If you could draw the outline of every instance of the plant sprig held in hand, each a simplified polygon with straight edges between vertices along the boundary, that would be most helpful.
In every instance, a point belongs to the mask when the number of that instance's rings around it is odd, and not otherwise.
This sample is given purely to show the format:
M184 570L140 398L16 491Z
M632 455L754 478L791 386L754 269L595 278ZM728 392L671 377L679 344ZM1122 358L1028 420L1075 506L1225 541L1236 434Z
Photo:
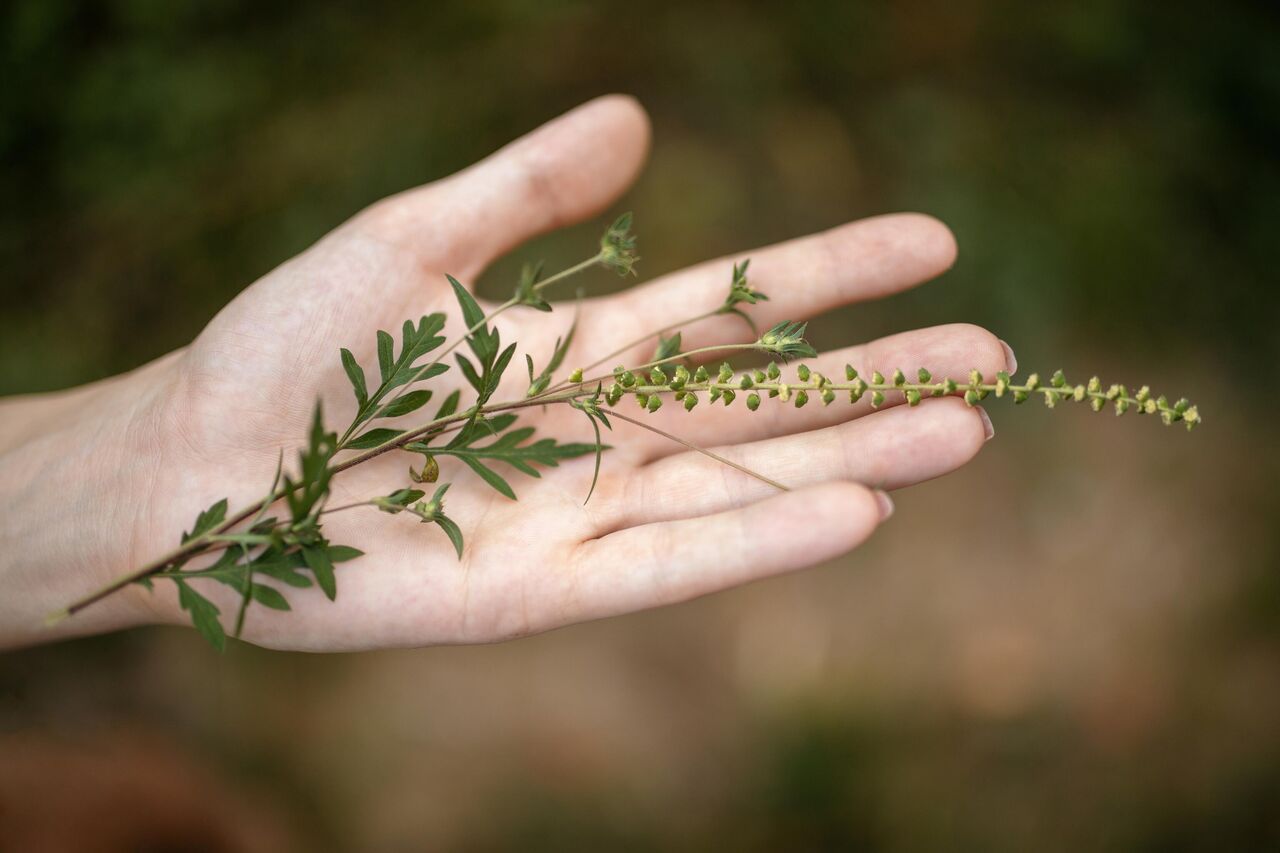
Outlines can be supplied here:
M524 355L529 383L524 397L494 401L518 345L504 344L493 318L515 307L551 312L544 290L594 266L632 275L638 258L629 213L607 228L594 256L546 278L540 265L524 267L512 296L487 314L456 278L448 278L459 306L463 332L446 344L447 316L437 312L403 324L398 344L389 332L377 330L377 385L348 348L340 349L340 360L355 397L356 413L340 435L326 428L320 401L316 404L306 443L291 474L281 464L262 499L232 513L225 498L200 513L175 549L51 615L50 621L65 618L133 583L151 588L157 580L171 581L194 627L217 649L224 649L227 632L222 611L201 591L209 581L224 584L241 596L233 631L239 637L247 611L254 603L271 610L290 610L285 589L317 586L331 601L337 597L337 567L361 557L361 551L326 540L323 520L331 513L363 508L412 517L439 528L462 560L466 545L463 532L445 511L449 482L439 483L441 457L457 458L468 471L508 499L517 497L501 465L531 477L566 460L594 454L595 466L588 501L594 489L605 450L601 428L611 432L613 418L640 425L782 490L787 486L619 411L625 399L633 401L641 415L658 411L668 400L690 412L701 404L731 406L741 398L748 413L770 401L795 407L867 400L872 409L898 402L917 407L925 398L959 394L970 407L993 395L1020 404L1037 397L1049 407L1082 402L1094 411L1109 407L1119 416L1131 411L1192 428L1201 422L1197 408L1184 398L1173 402L1143 386L1135 391L1094 378L1074 384L1059 370L1045 382L1035 373L1018 383L1004 370L989 378L975 370L965 379L937 377L921 366L910 376L901 369L864 376L850 364L834 379L797 360L816 357L801 322L781 322L759 334L746 308L769 298L749 285L747 261L734 266L726 299L715 309L662 328L556 380L576 331L576 320L540 371L531 355ZM387 483L388 493L340 506L327 506L334 476L391 451L411 456L403 483ZM582 412L592 426L592 442L561 442L518 424L522 409L562 404ZM743 318L755 337L743 343L681 350L683 327L725 313ZM433 400L435 390L425 384L455 368L465 380L469 393L455 390L440 401L431 417L409 428L387 427L382 422L423 411ZM619 366L597 377L587 374L649 340L655 343L654 357L641 365ZM709 367L710 361L729 353L759 353L769 359L764 367L741 370L726 361ZM267 515L282 500L281 514Z

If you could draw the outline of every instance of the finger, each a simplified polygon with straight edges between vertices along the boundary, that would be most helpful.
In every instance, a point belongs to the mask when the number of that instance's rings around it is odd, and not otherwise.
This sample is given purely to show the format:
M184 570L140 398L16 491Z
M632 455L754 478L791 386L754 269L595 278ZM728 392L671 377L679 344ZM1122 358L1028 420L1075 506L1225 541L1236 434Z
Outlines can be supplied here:
M570 566L566 622L597 618L678 602L762 578L815 565L849 551L864 541L892 508L886 496L859 485L841 481L778 494L750 505L710 515L627 528L581 545Z
M880 297L913 287L946 271L955 261L956 243L947 226L927 215L908 213L873 217L755 251L702 263L633 289L588 303L592 324L585 324L579 351L590 361L658 328L717 308L727 296L734 264L750 258L749 279L752 288L766 293L770 300L742 306L761 329L785 320L803 319L849 303ZM698 322L684 330L684 348L742 341L752 335L740 316L722 315ZM618 363L638 363L653 353L651 340L618 357Z
M590 217L608 206L631 184L641 168L648 149L650 129L646 113L634 98L618 95L599 97L549 122L473 166L443 180L390 197L361 214L361 226L376 232L380 238L410 248L426 262L443 267L460 278L470 279L495 258L535 235Z
M924 401L918 409L896 408L832 427L723 448L712 448L717 454L794 489L834 481L855 482L881 489L896 489L944 475L970 461L994 432L983 411L952 398ZM752 503L777 492L772 486L702 454L686 451L658 460L635 471L618 486L603 493L601 520L610 530L724 511Z

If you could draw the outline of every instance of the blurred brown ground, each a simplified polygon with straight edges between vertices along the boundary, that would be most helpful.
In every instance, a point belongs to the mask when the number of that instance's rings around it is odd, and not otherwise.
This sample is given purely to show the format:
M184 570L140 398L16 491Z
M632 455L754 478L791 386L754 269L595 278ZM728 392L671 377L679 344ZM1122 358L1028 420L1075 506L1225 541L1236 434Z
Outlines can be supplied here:
M499 646L311 658L236 648L219 659L187 631L143 631L0 656L0 849L497 849L1280 850L1280 582L1275 403L1256 393L1277 363L1275 237L1280 211L1280 80L1274 60L1280 29L1271 4L1087 3L1061 7L1000 2L791 4L509 3L312 5L285 13L251 5L15 2L0 14L12 74L2 104L0 392L57 388L120 371L182 344L236 291L372 199L458 168L559 111L604 90L635 91L655 116L654 159L623 207L635 209L646 275L888 209L924 209L954 225L962 260L939 284L815 323L823 346L949 320L979 321L1006 336L1027 368L1150 383L1195 398L1208 423L1191 436L1144 421L991 405L998 437L967 470L899 496L897 514L866 549L824 568L668 609ZM595 223L538 242L489 273L485 286L504 290L522 257L566 260L595 235ZM44 826L59 834L93 826L63 848L17 835Z

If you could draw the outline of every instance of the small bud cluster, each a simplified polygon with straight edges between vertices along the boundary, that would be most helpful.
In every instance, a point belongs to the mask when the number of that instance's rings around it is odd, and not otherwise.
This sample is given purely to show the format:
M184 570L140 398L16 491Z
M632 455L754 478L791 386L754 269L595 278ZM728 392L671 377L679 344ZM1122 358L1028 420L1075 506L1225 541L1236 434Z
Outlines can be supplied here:
M1060 370L1045 384L1036 373L1017 385L1006 371L999 371L991 382L975 369L964 383L950 378L937 379L924 367L916 371L914 382L900 369L894 369L887 377L877 369L865 380L852 365L846 365L844 381L834 381L804 363L795 366L794 381L786 381L780 363L772 362L764 368L739 373L725 362L713 376L705 365L691 371L681 364L670 376L655 366L647 374L619 367L614 370L614 381L605 391L605 403L614 407L624 395L631 395L649 413L662 407L662 395L669 393L690 412L704 393L709 403L733 404L739 393L745 393L747 409L757 411L764 395L803 409L815 397L824 407L846 392L851 404L866 398L873 409L882 407L896 398L914 408L927 397L960 395L966 404L974 407L989 396L1010 397L1019 405L1039 393L1047 407L1053 408L1062 402L1086 402L1094 412L1110 406L1118 416L1130 411L1159 416L1163 424L1183 423L1190 430L1202 421L1196 407L1184 398L1170 404L1165 396L1155 397L1146 385L1133 394L1123 385L1114 384L1104 388L1097 376L1082 384L1070 384ZM764 346L786 347L790 338L773 330L759 339Z
M600 262L605 266L614 270L623 276L634 273L634 267L639 258L636 252L636 238L630 233L632 214L628 212L619 217L605 233L601 239Z

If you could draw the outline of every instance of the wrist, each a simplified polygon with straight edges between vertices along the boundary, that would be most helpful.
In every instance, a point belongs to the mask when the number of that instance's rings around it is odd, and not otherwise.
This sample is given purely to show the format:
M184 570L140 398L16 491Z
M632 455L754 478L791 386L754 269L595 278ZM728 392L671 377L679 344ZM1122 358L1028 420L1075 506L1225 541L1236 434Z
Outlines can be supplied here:
M0 443L0 578L6 593L0 597L0 648L113 630L154 621L154 613L140 587L57 625L45 626L46 617L128 568L137 548L146 548L152 492L162 471L158 443L152 440L169 391L172 359L166 358L127 375L69 391L5 402Z

